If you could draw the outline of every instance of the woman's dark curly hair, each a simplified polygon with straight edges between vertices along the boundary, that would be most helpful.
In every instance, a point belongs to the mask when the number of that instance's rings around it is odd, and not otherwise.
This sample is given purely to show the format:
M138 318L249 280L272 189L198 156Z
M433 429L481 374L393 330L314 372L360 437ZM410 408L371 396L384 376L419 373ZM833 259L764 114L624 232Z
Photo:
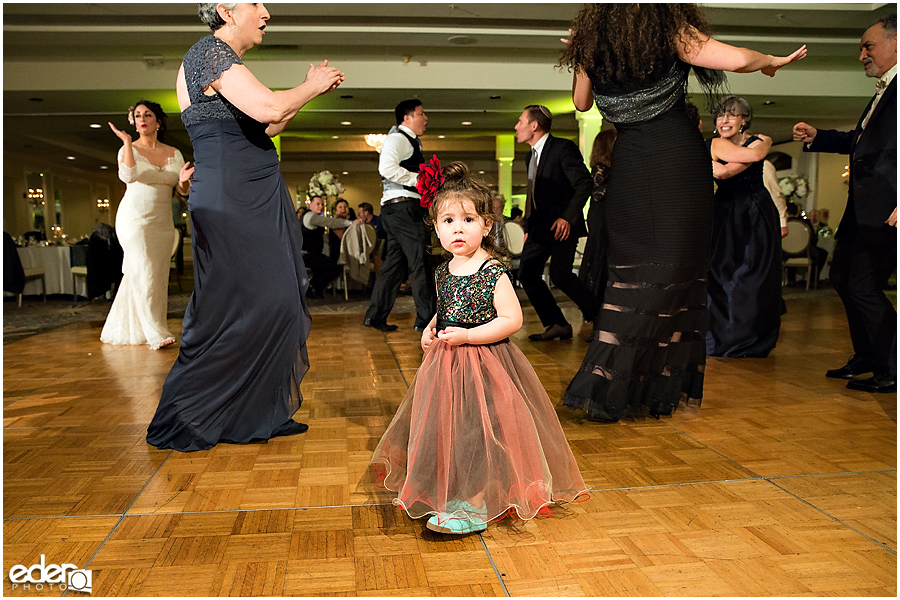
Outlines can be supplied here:
M498 221L492 210L492 191L480 179L470 176L468 168L464 163L457 161L448 164L443 170L445 181L437 191L430 209L430 217L433 223L437 222L440 209L453 200L470 200L474 206L476 213L488 223L492 224L490 232L483 239L481 245L492 257L507 265L510 260L508 251L498 243L498 229L503 226L502 221Z
M570 41L560 56L558 66L573 69L580 69L594 81L617 84L626 87L637 86L660 78L679 55L679 41L685 36L699 39L701 34L709 36L709 27L698 5L685 3L671 4L641 3L629 4L605 3L600 4L586 4L573 21ZM719 71L694 67L695 72L708 96L715 94L724 83L724 75Z

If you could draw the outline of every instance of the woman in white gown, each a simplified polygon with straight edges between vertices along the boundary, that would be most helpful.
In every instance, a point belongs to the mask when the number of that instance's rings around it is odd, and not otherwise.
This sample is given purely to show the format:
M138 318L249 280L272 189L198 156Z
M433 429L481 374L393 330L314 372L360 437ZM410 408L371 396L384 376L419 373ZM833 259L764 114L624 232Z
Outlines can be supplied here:
M134 345L147 344L154 350L175 344L176 340L167 327L167 302L169 267L173 243L172 191L175 186L182 195L187 193L193 168L186 164L180 151L161 142L166 126L166 116L158 103L141 100L129 115L140 137L135 142L129 133L119 130L110 122L109 127L124 143L118 154L118 171L120 179L128 185L116 215L116 233L124 252L123 277L101 334L101 341L105 343Z

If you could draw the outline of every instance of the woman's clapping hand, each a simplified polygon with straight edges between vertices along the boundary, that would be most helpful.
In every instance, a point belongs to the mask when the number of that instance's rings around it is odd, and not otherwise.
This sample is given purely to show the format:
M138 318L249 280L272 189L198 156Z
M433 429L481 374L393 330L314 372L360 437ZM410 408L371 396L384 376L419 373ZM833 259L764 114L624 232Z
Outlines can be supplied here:
M194 171L194 168L188 160L182 167L179 173L179 185L182 185L190 181L192 175Z
M114 134L122 140L123 144L129 144L133 142L133 140L130 134L121 130L116 127L110 122L108 122L109 127L110 127Z
M340 71L332 67L328 67L328 61L324 60L320 65L315 66L311 63L304 82L313 85L318 91L319 95L330 92L337 88L344 80L344 74Z

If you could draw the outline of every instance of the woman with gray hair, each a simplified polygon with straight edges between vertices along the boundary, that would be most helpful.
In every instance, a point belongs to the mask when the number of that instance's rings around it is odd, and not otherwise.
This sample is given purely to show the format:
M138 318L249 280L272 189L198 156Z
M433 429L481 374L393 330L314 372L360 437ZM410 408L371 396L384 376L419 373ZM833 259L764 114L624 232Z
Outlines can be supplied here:
M775 346L778 339L782 309L781 286L782 275L781 228L780 217L763 179L764 159L771 145L771 138L748 131L752 118L752 109L744 98L730 95L719 102L714 113L718 137L707 141L713 163L713 170L718 186L715 196L713 231L708 279L709 326L706 338L707 354L711 356L734 357L766 357Z
M199 4L199 15L214 33L199 40L186 54L175 82L182 118L194 146L195 167L189 201L192 220L195 289L185 314L180 353L165 382L159 405L148 430L147 442L161 449L172 448L183 452L208 449L220 442L243 443L305 432L308 426L291 419L301 403L299 383L308 369L306 341L311 323L304 296L309 284L302 256L302 232L286 185L280 171L278 155L270 137L279 134L308 101L339 86L345 76L325 62L310 67L303 83L291 89L274 92L258 81L242 62L243 53L262 42L269 16L263 4L237 3Z

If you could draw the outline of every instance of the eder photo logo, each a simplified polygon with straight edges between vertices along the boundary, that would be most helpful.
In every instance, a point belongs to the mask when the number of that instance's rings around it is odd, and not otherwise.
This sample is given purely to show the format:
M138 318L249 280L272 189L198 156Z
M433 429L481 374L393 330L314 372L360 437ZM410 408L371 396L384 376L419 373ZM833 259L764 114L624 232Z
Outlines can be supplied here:
M9 572L9 579L12 585L12 590L33 591L53 590L92 593L92 574L91 570L79 569L76 565L70 564L57 565L53 564L46 564L44 555L40 555L40 563L27 567L20 565L14 565Z

